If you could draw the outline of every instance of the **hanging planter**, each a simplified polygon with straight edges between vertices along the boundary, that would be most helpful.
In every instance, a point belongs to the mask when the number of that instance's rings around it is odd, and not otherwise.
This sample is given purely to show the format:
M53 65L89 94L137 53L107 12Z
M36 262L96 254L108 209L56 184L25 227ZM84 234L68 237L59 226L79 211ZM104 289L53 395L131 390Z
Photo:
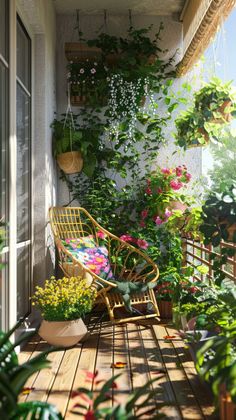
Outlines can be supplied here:
M200 113L205 122L215 124L225 124L230 122L232 118L235 114L235 96L232 90L232 86L231 82L223 84L220 79L213 78L210 82L206 84L194 95L195 101L195 105L196 111Z
M71 151L69 152L63 153L58 155L57 157L57 161L58 165L62 171L66 174L72 174L81 172L81 171L83 167L83 160L81 152L77 151Z
M185 149L195 147L204 146L209 143L209 135L204 126L203 120L199 114L195 112L196 111L192 108L184 112L176 119L175 123L177 130L175 136L175 140L176 138L175 144Z

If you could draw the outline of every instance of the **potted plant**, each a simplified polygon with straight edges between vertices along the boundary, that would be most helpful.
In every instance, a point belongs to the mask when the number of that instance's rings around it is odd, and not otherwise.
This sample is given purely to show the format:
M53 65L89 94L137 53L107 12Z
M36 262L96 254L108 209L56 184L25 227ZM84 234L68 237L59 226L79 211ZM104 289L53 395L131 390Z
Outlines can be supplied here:
M157 282L157 286L155 288L156 293L156 297L161 318L168 319L172 319L173 311L172 313L173 305L173 297L177 286L180 280L180 277L177 271L174 267L168 267L166 271L160 274L160 276Z
M86 335L87 329L81 318L87 313L91 311L95 297L95 290L90 287L85 280L78 277L64 278L57 280L52 276L50 280L46 280L43 288L38 286L36 288L36 292L32 298L33 304L37 306L41 311L43 320L39 330L39 335L50 344L55 345L59 345L63 347L69 347L74 345Z
M194 108L188 110L181 113L179 117L175 120L175 124L177 131L175 134L175 140L176 138L175 144L185 149L198 146L203 146L208 144L209 140L209 135L204 126L204 121L200 113L197 113Z
M206 122L214 123L219 123L224 124L230 121L233 115L236 115L235 102L235 96L232 90L232 82L223 83L219 78L213 78L210 82L205 84L199 91L195 93L194 97L196 110L200 113Z
M236 350L236 321L234 320L230 325L222 326L220 334L206 341L202 347L199 350L197 354L197 360L196 367L198 372L202 378L211 384L211 387L215 397L217 406L220 411L220 420L234 420L236 412L236 356L235 358Z
M157 170L149 175L146 181L145 196L145 207L141 212L141 221L142 225L146 224L150 222L159 226L160 225L167 222L173 211L177 209L183 213L186 209L191 200L189 198L186 194L180 192L181 189L188 184L191 179L191 175L187 170L186 166L184 165L173 168L157 168Z
M82 134L76 127L74 123L74 116L70 116L73 118L73 124L71 119L70 121L65 119L65 115L62 115L62 118L59 120L55 118L52 123L51 126L53 130L53 146L54 156L56 157L58 165L63 171L64 173L69 174L77 173L81 171L83 166L83 160L81 152L81 140Z

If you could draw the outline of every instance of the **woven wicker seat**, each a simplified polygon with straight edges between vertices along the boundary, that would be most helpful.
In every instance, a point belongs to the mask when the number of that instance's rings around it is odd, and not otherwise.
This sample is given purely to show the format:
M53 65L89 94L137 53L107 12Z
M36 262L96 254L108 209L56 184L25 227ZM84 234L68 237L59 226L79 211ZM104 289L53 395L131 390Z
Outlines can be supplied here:
M97 289L97 299L104 302L107 308L111 321L117 323L149 318L159 316L158 308L154 292L152 288L148 288L143 293L132 293L130 301L132 308L139 309L141 306L141 314L126 314L125 318L118 314L117 318L117 309L125 307L122 295L116 292L117 284L112 279L108 280L101 277L93 272L84 264L72 255L64 245L63 240L70 238L74 239L87 237L92 234L97 247L101 245L101 240L106 247L108 251L108 256L114 278L116 281L140 282L151 284L157 280L159 271L155 263L144 253L109 232L99 225L85 209L78 207L52 207L49 211L50 222L59 256L59 264L64 273L67 277L74 276L80 276L87 279L89 284ZM152 309L152 313L147 313L147 305ZM101 236L106 236L102 241Z

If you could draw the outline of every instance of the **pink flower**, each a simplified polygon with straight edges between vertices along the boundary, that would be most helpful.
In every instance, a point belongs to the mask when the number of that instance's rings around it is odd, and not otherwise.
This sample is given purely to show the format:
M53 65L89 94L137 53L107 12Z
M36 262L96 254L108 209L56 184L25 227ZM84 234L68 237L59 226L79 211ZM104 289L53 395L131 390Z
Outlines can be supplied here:
M180 190L178 189L182 188L183 184L181 182L173 180L171 180L170 183L170 187L174 190Z
M93 68L90 70L92 74L95 74L96 73L96 69L94 68Z
M191 179L192 175L190 173L186 172L185 176L186 178L186 182L189 182Z
M165 212L165 218L168 219L172 214L172 212L170 210L166 209Z
M100 231L97 232L97 237L101 239L104 239L106 235L105 234L104 232Z
M175 169L177 177L181 176L183 172L182 168L183 167L180 166L176 167L176 171Z
M147 193L145 194L152 195L152 191L150 187L147 187L145 191Z
M121 234L120 239L127 242L135 242L135 237L134 239L131 235L125 234L123 235L122 236Z
M162 168L161 171L162 173L167 175L171 174L171 170L167 168Z
M156 225L160 225L164 222L163 221L159 216L157 216L154 221L155 221Z
M146 225L144 221L142 219L140 222L140 226L144 228Z
M147 249L149 245L147 241L142 239L137 239L137 244L140 248L145 249Z
M148 214L148 210L146 209L145 209L141 212L141 216L143 220L144 219L147 218Z

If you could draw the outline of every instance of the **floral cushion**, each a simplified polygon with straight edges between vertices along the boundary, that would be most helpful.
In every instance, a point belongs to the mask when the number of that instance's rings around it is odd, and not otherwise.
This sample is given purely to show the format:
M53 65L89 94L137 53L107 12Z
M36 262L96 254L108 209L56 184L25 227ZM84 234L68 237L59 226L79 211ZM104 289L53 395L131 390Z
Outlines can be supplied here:
M86 236L87 237L73 239L69 238L62 241L63 244L66 248L72 255L93 272L97 275L104 279L112 279L113 275L110 264L108 256L108 252L107 248L103 245L101 246L97 246L94 239L92 235Z

